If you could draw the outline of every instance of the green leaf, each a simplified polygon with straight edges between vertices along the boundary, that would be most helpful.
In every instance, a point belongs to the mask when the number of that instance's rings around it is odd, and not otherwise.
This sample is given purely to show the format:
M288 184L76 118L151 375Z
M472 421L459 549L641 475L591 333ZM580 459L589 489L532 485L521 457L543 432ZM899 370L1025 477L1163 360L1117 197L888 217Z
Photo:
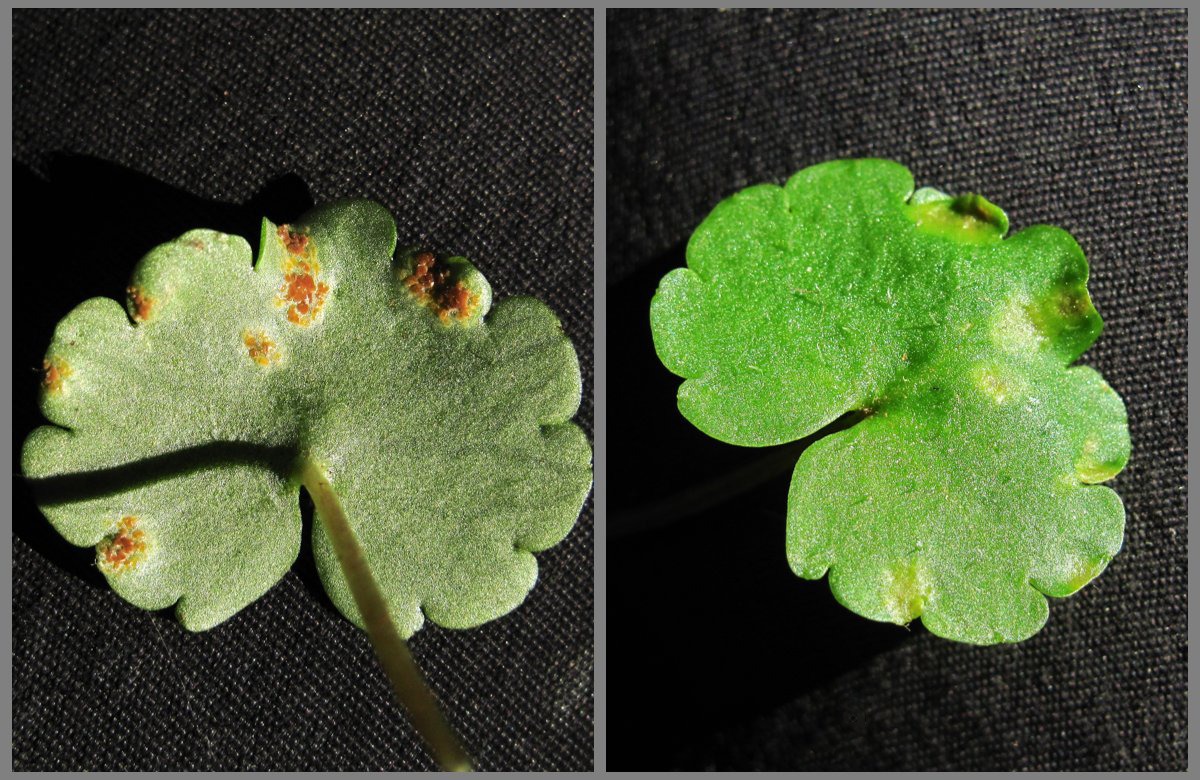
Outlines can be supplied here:
M538 576L534 553L558 543L571 530L591 485L591 449L582 431L569 421L579 406L581 386L577 356L552 312L537 300L512 297L491 308L491 289L481 274L462 257L440 262L413 251L396 252L396 224L383 207L361 200L320 206L290 227L264 223L257 261L244 239L207 230L195 230L148 253L133 273L127 310L109 298L85 300L58 325L46 357L41 409L52 424L33 431L23 448L23 473L33 480L42 510L68 542L98 548L98 566L118 594L141 608L174 606L184 627L203 631L231 617L274 585L295 561L301 542L299 491L304 467L319 463L341 505L402 636L411 636L426 618L450 628L473 627L509 612L523 600ZM364 624L324 522L317 522L312 537L317 568L334 603L353 622Z
M1098 336L1103 325L1086 292L1088 265L1073 237L1056 227L1033 226L1006 238L1007 216L977 194L953 198L931 189L915 190L906 168L885 160L843 160L799 171L785 186L753 186L720 203L690 238L686 267L664 277L650 308L657 354L668 369L685 379L677 399L684 416L713 438L744 446L774 445L808 436L851 410L863 412L861 422L815 443L798 460L789 497L787 555L797 575L815 580L829 571L832 590L841 604L870 619L906 624L919 617L935 635L978 644L1019 641L1037 632L1048 617L1046 595L1066 597L1100 573L1121 547L1125 514L1119 496L1100 484L1124 468L1130 449L1124 404L1096 371L1072 364Z

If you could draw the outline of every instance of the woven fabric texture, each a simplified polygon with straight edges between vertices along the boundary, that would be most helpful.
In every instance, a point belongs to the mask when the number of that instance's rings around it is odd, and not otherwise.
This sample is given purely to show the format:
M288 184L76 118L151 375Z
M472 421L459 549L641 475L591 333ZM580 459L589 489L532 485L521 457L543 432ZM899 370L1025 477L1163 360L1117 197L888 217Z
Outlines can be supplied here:
M592 436L593 124L593 12L255 11L106 12L18 10L13 13L13 103L15 280L21 306L15 319L15 451L38 420L35 373L55 322L88 296L122 297L128 273L144 251L193 227L238 228L255 246L262 214L280 222L297 217L312 201L368 196L396 215L401 241L470 257L491 281L497 297L536 295L557 313L581 357L585 399L576 421ZM140 612L111 593L94 571L92 551L72 548L56 536L18 483L13 537L13 759L16 770L423 769L433 765L393 697L365 635L340 617L323 594L308 553L273 590L227 623L202 634L188 634L169 614ZM565 542L539 556L540 580L525 604L504 618L468 632L426 627L411 642L414 654L481 769L587 770L593 766L593 527L590 501Z
M622 533L608 545L609 568L622 573L607 595L608 636L637 639L609 645L608 666L609 738L609 767L813 770L1181 770L1187 766L1187 610L1186 439L1187 19L1184 10L800 11L608 12L607 231L610 323L609 343L625 351L608 380L610 526ZM1091 262L1089 290L1107 328L1082 361L1098 368L1127 402L1134 457L1113 485L1128 508L1125 548L1097 580L1068 600L1051 599L1049 623L1021 645L977 648L861 619L834 604L826 583L792 577L783 554L787 474L751 494L665 527L621 525L622 513L752 461L737 448L707 442L694 431L670 429L678 381L646 354L648 299L665 270L682 264L686 238L718 201L751 184L783 181L806 165L845 157L883 157L907 164L918 184L953 193L979 192L1007 211L1014 231L1035 223L1057 224L1074 234Z

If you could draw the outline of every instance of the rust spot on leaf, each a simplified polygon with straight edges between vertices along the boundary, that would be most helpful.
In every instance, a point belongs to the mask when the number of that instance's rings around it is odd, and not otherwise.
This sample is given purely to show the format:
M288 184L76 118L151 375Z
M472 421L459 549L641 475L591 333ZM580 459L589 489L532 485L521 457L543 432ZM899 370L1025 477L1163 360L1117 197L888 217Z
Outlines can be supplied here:
M115 532L97 545L98 562L101 567L112 572L121 572L134 567L144 560L148 547L145 531L138 527L138 519L132 516L125 516L121 520Z
M53 357L43 361L42 372L42 386L46 392L56 394L62 392L63 381L73 373L71 368L66 361L58 357Z
M288 254L283 263L284 281L279 289L276 300L276 306L287 306L287 320L301 326L308 326L317 318L324 306L330 290L328 282L321 277L319 264L314 256L314 247L306 235L291 232L286 226L281 226L280 235Z
M293 230L290 225L280 225L277 231L277 235L283 244L286 251L291 255L306 257L311 253L311 248L310 237L305 233Z
M330 288L326 282L320 279L318 266L315 261L309 262L296 262L289 258L289 262L285 266L285 275L284 282L279 291L278 303L288 306L287 319L292 323L303 326L309 326L323 309Z
M280 360L280 352L276 345L265 332L260 330L255 332L247 330L243 334L243 342L251 359L260 366L267 366Z
M152 313L154 305L154 299L149 296L140 288L136 286L129 286L127 290L131 314L134 320L140 322L148 320Z
M469 318L478 307L479 295L471 292L461 281L452 278L451 270L437 261L431 253L426 252L417 255L413 271L404 280L405 284L418 300L436 312L443 322L449 322L453 317L461 321Z

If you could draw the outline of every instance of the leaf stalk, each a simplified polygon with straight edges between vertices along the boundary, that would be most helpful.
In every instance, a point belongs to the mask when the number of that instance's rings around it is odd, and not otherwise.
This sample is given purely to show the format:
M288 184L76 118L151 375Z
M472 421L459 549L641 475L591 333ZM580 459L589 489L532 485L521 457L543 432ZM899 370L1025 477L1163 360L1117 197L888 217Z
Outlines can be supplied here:
M441 768L453 771L471 771L471 762L459 739L440 710L435 697L425 681L407 645L393 621L385 598L370 570L364 552L334 491L326 470L308 455L300 458L299 475L302 483L311 497L327 532L377 656L399 700L409 713L415 728L427 744Z

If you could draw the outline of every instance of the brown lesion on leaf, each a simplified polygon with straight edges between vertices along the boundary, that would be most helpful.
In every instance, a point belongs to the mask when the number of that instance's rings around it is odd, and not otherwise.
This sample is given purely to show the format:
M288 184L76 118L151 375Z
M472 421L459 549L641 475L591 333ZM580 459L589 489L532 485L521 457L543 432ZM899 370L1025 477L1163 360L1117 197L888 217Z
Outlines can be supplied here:
M438 262L432 253L422 252L416 256L412 272L403 280L410 291L419 301L437 313L442 322L449 322L453 319L460 321L468 320L477 310L479 303L479 294L471 291L458 279L454 278L452 271L446 264Z
M242 338L250 359L260 366L265 367L278 362L281 358L280 350L272 339L263 330L255 331L243 331Z
M148 320L153 313L155 302L141 287L134 285L130 285L126 290L128 298L129 309L132 317L136 322L143 322Z
M302 257L308 257L313 254L314 246L309 235L305 232L293 229L290 225L285 224L278 226L277 235L283 245L286 252L290 255Z
M63 389L63 381L74 373L69 364L62 358L55 356L43 360L41 385L45 392L53 394L61 393Z
M960 215L968 220L999 227L1000 221L997 216L995 207L980 196L975 194L968 194L954 199L950 204L949 208L953 212Z
M97 545L97 560L100 567L108 572L119 573L135 567L145 559L148 549L148 539L144 530L140 528L138 519L133 516L125 516L120 521L115 531Z
M320 266L316 259L315 245L307 234L293 229L287 225L280 225L277 234L286 252L283 264L284 280L277 293L276 305L282 307L287 306L287 320L299 326L307 326L313 323L324 308L331 286L321 276Z

